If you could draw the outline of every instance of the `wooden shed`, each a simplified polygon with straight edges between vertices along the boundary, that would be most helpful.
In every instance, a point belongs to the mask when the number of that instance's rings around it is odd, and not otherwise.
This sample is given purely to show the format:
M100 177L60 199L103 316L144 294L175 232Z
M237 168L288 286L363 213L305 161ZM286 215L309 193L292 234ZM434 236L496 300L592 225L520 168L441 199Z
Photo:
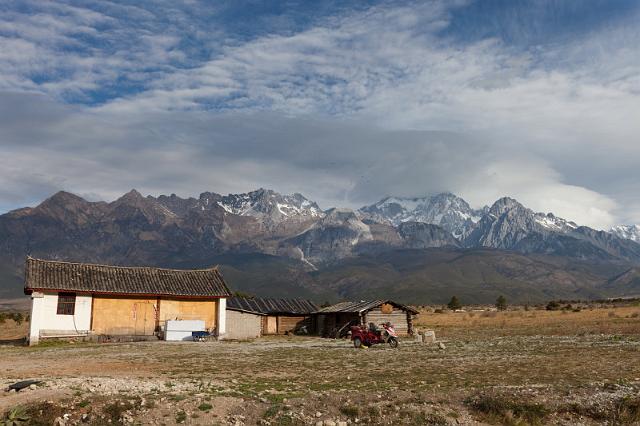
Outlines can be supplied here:
M320 309L314 313L315 328L318 334L325 337L339 337L349 330L349 325L373 323L377 325L388 322L394 325L396 331L401 335L408 335L413 334L413 320L419 312L412 308L389 300L372 300L374 301L343 302Z
M299 299L252 298L233 297L228 299L227 309L234 311L249 313L253 313L261 316L261 335L268 335L283 334L294 332L304 326L311 331L311 321L312 313L318 309L317 305L309 300ZM233 323L228 326L234 328Z
M224 335L226 319L226 299L230 293L224 280L217 268L194 270L179 270L149 267L128 267L42 260L29 257L26 262L25 281L25 293L31 296L32 302L29 341L33 345L41 338L97 335L118 336L156 336L166 320L203 320L206 328L220 336Z

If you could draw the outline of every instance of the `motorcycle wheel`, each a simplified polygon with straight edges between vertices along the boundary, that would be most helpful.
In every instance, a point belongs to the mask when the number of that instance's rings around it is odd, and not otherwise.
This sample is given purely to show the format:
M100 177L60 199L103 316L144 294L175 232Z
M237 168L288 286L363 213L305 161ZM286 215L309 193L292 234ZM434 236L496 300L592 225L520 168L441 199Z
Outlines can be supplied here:
M357 337L353 339L353 343L355 348L361 348L362 344L362 340L361 342L360 338Z
M397 348L398 346L398 340L395 338L390 338L388 342L389 346L392 348Z

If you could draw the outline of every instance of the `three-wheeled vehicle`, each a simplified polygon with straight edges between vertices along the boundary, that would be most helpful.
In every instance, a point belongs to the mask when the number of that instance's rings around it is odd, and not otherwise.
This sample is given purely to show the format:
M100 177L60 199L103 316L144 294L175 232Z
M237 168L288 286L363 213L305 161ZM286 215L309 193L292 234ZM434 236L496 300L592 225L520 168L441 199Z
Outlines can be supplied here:
M365 325L361 325L351 326L351 339L355 348L368 347L377 344L389 344L390 347L395 348L398 346L398 336L390 322L388 322L381 325L381 328L372 323L370 323L368 327Z

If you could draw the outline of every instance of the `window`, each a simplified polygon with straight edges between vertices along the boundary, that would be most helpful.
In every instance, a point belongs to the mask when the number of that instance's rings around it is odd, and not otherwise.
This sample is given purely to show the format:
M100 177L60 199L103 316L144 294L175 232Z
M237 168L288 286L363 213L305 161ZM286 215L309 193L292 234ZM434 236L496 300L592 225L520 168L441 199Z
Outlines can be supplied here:
M76 293L58 293L57 315L74 315L75 309Z

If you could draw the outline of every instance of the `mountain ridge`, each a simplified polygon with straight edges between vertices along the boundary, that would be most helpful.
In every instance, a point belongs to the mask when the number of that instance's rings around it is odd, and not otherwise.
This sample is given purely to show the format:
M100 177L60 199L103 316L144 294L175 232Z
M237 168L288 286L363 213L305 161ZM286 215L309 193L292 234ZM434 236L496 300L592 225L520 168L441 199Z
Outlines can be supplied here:
M613 288L620 292L624 290L623 280L599 290L595 281L609 282L611 271L619 272L640 265L640 244L615 234L580 226L549 213L535 213L512 198L504 197L481 209L472 209L465 200L450 193L414 198L388 197L375 204L356 210L339 208L324 210L301 194L284 195L263 188L247 193L222 195L212 192L202 192L199 197L182 198L175 195L144 196L134 189L112 202L92 202L65 191L56 193L35 207L22 208L0 215L0 260L14 288L25 256L29 254L45 258L103 263L164 266L194 265L219 256L227 260L249 256L267 256L261 264L267 271L275 263L290 276L306 277L300 281L303 286L314 282L313 276L323 276L333 269L347 274L349 270L340 266L357 264L358 259L383 259L402 252L409 262L412 251L454 250L469 251L490 249L521 256L555 256L573 262L592 262L600 265L603 273L589 279L593 294ZM551 281L560 283L564 274L558 271L549 275ZM390 281L385 284L390 292L395 283ZM506 262L513 257L495 255ZM347 276L340 278L339 282L351 282ZM448 269L450 276L456 276L455 271ZM634 286L634 279L629 278L629 285ZM239 270L235 276L246 276Z

